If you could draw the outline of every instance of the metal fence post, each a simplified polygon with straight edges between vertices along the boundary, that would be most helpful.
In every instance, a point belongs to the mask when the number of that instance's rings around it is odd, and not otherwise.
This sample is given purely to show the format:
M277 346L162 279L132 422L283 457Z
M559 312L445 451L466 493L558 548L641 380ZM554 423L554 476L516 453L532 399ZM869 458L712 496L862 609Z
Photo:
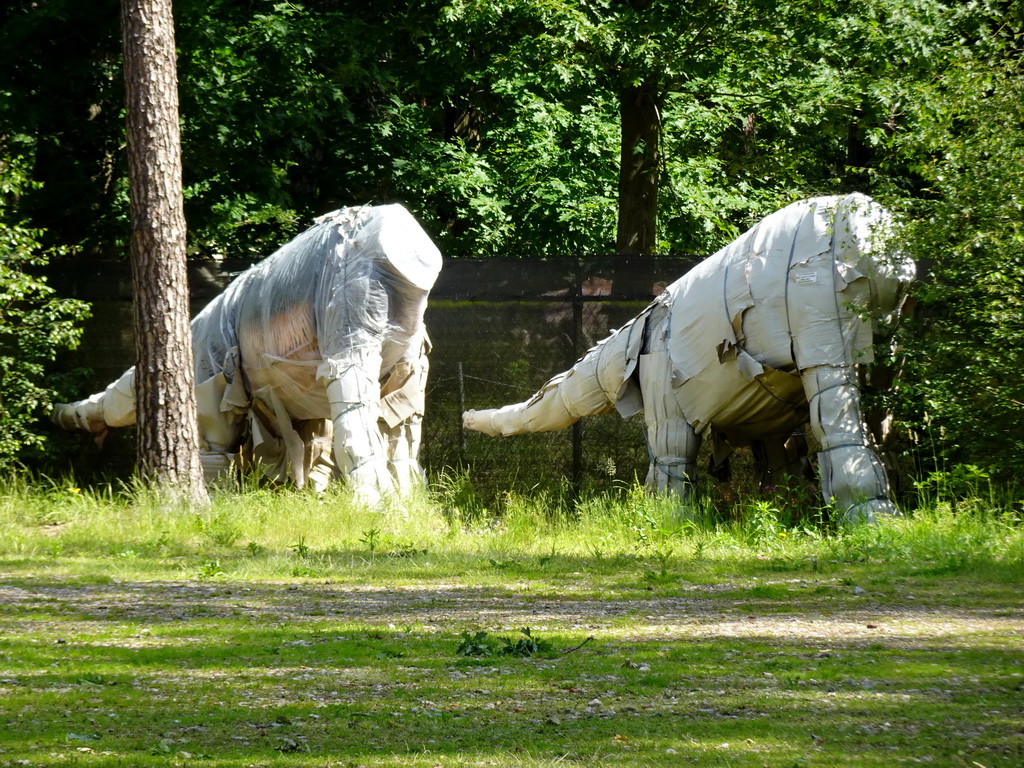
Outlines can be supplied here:
M463 424L462 415L465 411L465 392L464 383L463 364L460 360L457 364L457 381L458 403L457 421L458 439L458 456L460 465L466 466L466 441L465 430Z
M570 365L580 358L582 353L583 327L583 294L581 281L580 258L578 254L574 256L574 285L572 295L572 306L573 328L572 332L573 352L574 359ZM581 421L576 421L571 427L572 455L571 506L574 512L582 490L583 468L583 438Z

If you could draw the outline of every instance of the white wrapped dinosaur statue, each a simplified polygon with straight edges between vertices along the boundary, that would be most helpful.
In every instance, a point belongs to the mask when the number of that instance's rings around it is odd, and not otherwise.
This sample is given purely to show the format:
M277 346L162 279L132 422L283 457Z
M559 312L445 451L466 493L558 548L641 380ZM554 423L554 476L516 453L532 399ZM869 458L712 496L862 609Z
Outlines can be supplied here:
M323 489L330 476L339 474L367 501L423 481L417 458L426 379L428 343L423 320L428 295L441 267L441 255L422 228L401 205L343 208L318 218L314 226L236 279L191 321L201 453L208 481L228 471L239 456L261 463L269 476ZM61 428L99 433L135 423L134 369L130 369L104 391L79 402L57 405L51 417Z
M724 458L732 448L760 440L779 449L789 434L809 421L816 441L823 497L837 506L847 521L873 520L877 515L895 513L885 472L862 420L857 367L873 362L873 335L895 321L915 272L913 261L885 247L892 220L883 208L863 194L802 200L774 213L671 285L638 316L587 352L570 370L554 377L528 401L491 410L467 411L463 417L465 428L496 436L562 429L584 416L617 410L625 417L644 411L651 461L647 481L649 488L686 495L695 477L697 453L703 435L714 436L716 458Z

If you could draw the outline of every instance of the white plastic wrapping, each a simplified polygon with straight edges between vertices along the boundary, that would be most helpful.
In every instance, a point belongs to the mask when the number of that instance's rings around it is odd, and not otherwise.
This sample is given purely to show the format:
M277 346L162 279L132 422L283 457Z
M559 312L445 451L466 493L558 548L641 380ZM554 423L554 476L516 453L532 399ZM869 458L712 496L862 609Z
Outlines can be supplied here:
M192 321L200 436L205 465L215 472L225 469L240 450L251 460L259 460L271 476L321 488L332 473L340 473L363 497L372 498L409 484L409 477L421 475L416 461L425 382L427 341L423 320L428 294L441 267L441 255L414 218L399 205L342 209L318 218L314 226L236 279ZM101 434L106 428L134 423L134 372L129 371L104 392L78 403L56 406L53 420L62 426ZM398 409L390 402L385 415L381 409L381 391L399 367L404 373L404 395ZM398 455L398 469L389 462L389 453ZM403 445L395 436L395 429L406 437ZM412 368L422 373L411 378Z
M561 429L584 415L618 408L625 416L644 407L651 461L648 483L654 489L682 491L693 476L701 436L714 436L717 456L756 440L778 440L809 421L821 444L822 493L854 520L894 511L885 477L862 423L854 369L873 360L873 333L894 321L915 271L911 260L887 248L891 225L889 215L866 195L854 194L799 201L773 214L674 283L638 317L589 352L570 371L556 376L529 401L495 410L469 411L464 416L465 427L494 435Z

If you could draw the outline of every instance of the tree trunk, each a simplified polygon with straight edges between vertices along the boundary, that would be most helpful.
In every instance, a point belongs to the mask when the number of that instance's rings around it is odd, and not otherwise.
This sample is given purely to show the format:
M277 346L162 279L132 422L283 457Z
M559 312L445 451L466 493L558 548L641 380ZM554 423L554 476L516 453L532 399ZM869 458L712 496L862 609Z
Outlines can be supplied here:
M621 152L620 156L618 221L616 251L620 254L650 254L656 249L656 234L659 179L662 161L660 150L660 119L662 98L656 81L648 80L639 85L624 87L620 92Z
M137 351L135 380L138 434L137 452L140 470L145 480L185 501L203 504L207 499L199 453L186 263L175 48L171 0L121 0L126 92L127 139L132 221L131 256L135 295L134 320Z

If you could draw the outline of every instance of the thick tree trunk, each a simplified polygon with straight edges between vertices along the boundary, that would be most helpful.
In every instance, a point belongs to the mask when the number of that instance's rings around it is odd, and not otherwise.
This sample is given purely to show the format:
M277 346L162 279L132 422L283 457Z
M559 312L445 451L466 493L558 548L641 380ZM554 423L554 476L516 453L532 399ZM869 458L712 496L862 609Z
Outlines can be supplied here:
M185 224L183 210L175 48L171 0L121 0L126 91L127 135L132 222L131 255L135 293L134 318L137 349L136 390L139 465L143 478L185 500L202 503L207 499L199 453L185 251Z
M620 93L621 150L620 160L618 221L616 251L621 254L634 254L651 253L656 249L656 233L659 178L661 170L660 133L661 98L657 81L649 80L639 85L624 87Z

